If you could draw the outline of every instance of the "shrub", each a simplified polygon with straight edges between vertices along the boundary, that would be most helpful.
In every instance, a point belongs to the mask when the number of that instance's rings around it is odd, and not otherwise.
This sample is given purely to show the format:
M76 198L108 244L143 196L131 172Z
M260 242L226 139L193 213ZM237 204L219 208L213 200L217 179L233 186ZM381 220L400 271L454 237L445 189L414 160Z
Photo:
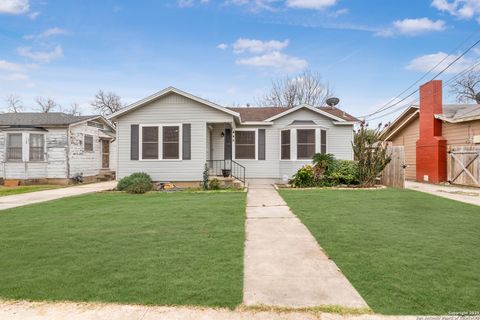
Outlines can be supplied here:
M382 131L381 124L375 129L369 129L366 123L362 122L358 131L355 132L354 136L354 140L352 144L355 158L358 162L359 172L359 181L362 186L367 187L375 185L376 179L381 173L391 160L391 154L389 153L387 144L382 141Z
M132 175L122 178L119 182L117 186L117 190L124 191L137 194L144 193L152 190L152 181L149 175L145 173L140 172L138 173L133 173Z
M213 179L209 181L209 187L207 187L211 190L219 190L221 188L220 185L220 181L216 178Z
M327 170L332 166L335 160L334 156L331 154L316 153L313 157L314 172L314 176L315 180L319 181L324 179L324 175Z
M314 186L316 181L315 179L314 168L312 165L308 164L298 170L296 174L294 175L290 181L291 184L295 187L309 187Z
M335 160L332 165L329 169L326 174L326 180L328 180L331 185L336 185L343 184L350 185L359 183L358 173L359 171L358 164L356 161L342 160Z

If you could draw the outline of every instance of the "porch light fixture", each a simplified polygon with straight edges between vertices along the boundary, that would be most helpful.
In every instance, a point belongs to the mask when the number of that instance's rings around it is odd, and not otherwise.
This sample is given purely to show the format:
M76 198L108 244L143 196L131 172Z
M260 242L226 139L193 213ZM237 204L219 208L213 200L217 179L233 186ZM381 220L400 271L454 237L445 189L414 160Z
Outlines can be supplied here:
M225 134L223 130L220 135L221 135L222 139L225 135Z

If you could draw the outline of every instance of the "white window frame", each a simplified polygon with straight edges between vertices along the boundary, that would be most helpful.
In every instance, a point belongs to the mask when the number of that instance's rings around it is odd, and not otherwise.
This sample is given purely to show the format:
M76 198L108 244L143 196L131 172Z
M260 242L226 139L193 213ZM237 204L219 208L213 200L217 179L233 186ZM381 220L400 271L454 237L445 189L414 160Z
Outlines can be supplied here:
M28 149L28 158L27 158L29 162L33 162L38 163L46 162L46 151L45 153L46 147L46 138L44 133L33 132L29 132L28 135L28 143L27 141ZM43 137L43 160L30 160L30 138L32 134L37 135L42 135Z
M183 138L182 123L162 123L160 124L157 123L153 124L139 124L139 161L152 162L159 161L174 162L183 160ZM163 159L163 126L179 126L179 159ZM143 159L143 127L158 127L158 159Z
M83 151L86 152L93 153L95 150L94 143L95 145L95 139L94 135L90 134L83 134ZM92 138L92 150L86 150L85 146L86 144L85 145L85 140L87 136L93 137Z
M4 159L5 162L14 163L18 163L22 162L23 163L27 162L38 163L43 163L48 162L47 158L46 147L47 149L46 133L37 131L9 131L5 133ZM18 160L8 160L8 134L22 134L22 158ZM44 143L44 155L43 160L30 160L30 134L39 134L43 135Z
M305 129L315 130L315 153L321 153L321 130L324 130L326 133L326 153L329 153L329 142L328 144L329 129L322 126L295 126L293 127L287 127L279 130L279 157L280 161L297 161L308 162L312 159L298 159L297 152L297 130L307 130ZM285 130L290 130L290 159L281 159L281 135L282 131L287 131Z
M252 129L243 128L239 129L233 129L232 142L232 148L233 146L232 154L232 158L236 161L254 161L258 160L258 128ZM255 132L255 159L237 159L236 156L236 138L235 136L237 131L251 131Z

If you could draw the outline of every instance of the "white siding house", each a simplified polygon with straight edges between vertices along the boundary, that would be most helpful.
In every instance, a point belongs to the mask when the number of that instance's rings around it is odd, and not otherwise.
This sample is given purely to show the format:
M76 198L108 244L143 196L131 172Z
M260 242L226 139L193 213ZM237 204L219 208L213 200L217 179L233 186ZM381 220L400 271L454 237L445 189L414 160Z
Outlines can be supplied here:
M116 149L115 142L115 130L108 121L99 116L74 116L61 113L8 113L0 115L0 177L6 180L23 180L25 184L30 182L55 183L69 183L71 178L81 174L84 178L89 179L114 170L116 162L115 153L110 153L108 149Z
M174 88L170 87L135 103L111 115L109 119L117 124L117 177L121 178L136 172L146 172L156 181L187 182L201 181L206 163L214 172L218 165L223 169L232 169L232 176L239 173L234 170L242 167L246 178L267 178L280 179L290 176L304 164L311 162L311 156L316 152L332 153L336 158L352 160L353 156L351 144L353 136L353 126L358 120L338 109L329 107L317 108L305 105L292 108L226 108ZM287 145L287 136L291 139ZM281 151L283 142L283 157Z

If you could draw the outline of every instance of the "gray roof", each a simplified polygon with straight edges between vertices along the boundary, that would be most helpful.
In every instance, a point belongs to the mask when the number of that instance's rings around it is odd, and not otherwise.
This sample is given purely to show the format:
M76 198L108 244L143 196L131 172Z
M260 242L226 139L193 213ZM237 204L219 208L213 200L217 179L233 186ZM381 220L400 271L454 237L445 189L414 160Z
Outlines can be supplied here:
M456 121L480 116L480 105L476 104L454 104L450 105L443 105L443 116L448 119Z
M24 113L6 113L0 114L0 126L28 126L32 127L65 126L93 118L98 117L94 115L82 116L77 116L66 114L61 112L43 113L26 112Z

